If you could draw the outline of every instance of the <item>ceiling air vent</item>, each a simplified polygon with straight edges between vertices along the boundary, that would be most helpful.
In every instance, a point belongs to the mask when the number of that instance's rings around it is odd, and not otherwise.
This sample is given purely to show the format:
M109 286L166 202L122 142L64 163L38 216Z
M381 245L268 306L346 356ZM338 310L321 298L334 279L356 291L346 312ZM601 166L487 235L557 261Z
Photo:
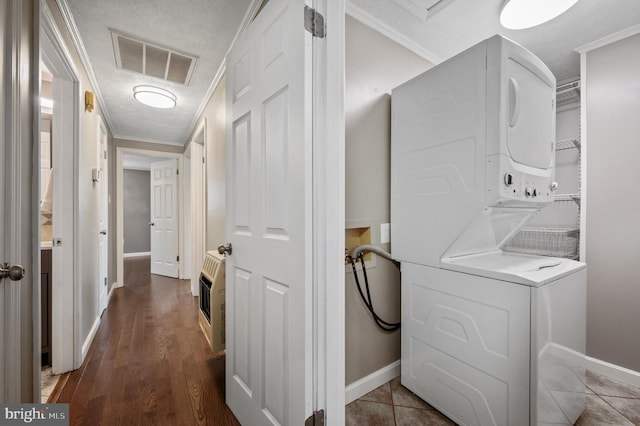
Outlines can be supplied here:
M576 80L571 82L563 84L557 86L556 91L556 105L558 106L578 101L580 98L580 80Z
M112 38L116 64L118 68L124 69L157 78L174 82L185 85L188 85L197 60L197 57L182 53L112 31Z

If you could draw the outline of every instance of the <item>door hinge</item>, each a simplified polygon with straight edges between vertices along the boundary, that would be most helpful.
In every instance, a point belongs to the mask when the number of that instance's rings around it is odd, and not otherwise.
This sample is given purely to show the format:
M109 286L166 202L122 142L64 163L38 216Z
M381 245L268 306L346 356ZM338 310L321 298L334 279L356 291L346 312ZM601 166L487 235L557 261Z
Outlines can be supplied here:
M320 411L315 411L305 422L305 426L324 426L325 422L324 410L318 410Z
M179 259L179 254L176 258L176 261L179 262L180 258Z
M176 175L179 175L179 169L176 169Z
M310 32L314 36L320 38L324 38L326 35L325 21L323 15L316 11L316 10L305 5L304 16L304 25L306 30Z
M205 162L205 158L203 155L202 160L203 165Z

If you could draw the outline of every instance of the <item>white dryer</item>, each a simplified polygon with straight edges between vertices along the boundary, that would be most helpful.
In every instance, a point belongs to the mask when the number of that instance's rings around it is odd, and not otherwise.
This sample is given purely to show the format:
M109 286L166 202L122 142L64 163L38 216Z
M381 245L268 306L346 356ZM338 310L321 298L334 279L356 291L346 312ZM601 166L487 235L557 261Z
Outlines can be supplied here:
M501 252L501 247L540 209L553 200L555 188L555 79L546 66L529 51L499 35L480 43L393 90L392 97L392 127L391 248L393 257L402 263L402 384L461 425L518 425L573 424L584 408L584 359L586 335L586 265L572 260Z

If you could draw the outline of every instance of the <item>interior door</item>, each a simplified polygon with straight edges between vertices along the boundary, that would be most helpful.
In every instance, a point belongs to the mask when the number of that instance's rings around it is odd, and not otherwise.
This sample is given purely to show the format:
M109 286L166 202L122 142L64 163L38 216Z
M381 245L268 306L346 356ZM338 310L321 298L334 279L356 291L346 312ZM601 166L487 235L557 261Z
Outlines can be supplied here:
M35 370L33 351L39 339L33 328L39 323L39 313L33 311L35 301L39 300L39 249L37 245L39 219L37 202L39 190L39 132L34 131L34 122L39 119L34 107L40 94L36 82L39 74L34 26L39 12L39 2L32 0L11 0L0 2L0 127L2 134L0 165L0 198L2 205L0 212L0 263L3 269L0 280L0 402L32 402L39 392L33 384L38 380L39 369Z
M99 141L98 163L100 171L99 190L99 221L98 225L99 233L98 239L99 249L99 283L100 289L99 293L100 301L100 309L101 313L107 306L108 292L108 237L107 233L108 225L108 174L107 141L107 132L101 117L97 118L97 134Z
M151 218L150 222L151 230L151 273L170 277L178 278L178 256L179 252L177 190L178 186L177 165L177 158L152 163L150 168L151 202Z
M311 34L304 30L304 2L292 0L270 0L238 40L228 57L226 96L227 109L226 124L226 237L230 245L226 259L226 319L227 329L226 374L226 402L243 425L303 425L312 410L312 311L311 286L312 282L311 161Z

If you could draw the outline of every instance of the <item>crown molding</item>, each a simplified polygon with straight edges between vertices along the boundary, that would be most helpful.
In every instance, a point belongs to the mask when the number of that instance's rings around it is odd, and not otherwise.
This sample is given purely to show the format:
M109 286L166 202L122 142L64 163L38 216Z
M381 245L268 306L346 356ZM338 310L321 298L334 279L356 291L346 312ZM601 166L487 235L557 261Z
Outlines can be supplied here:
M106 122L110 132L114 135L114 127L101 92L91 63L73 16L67 0L55 0L66 26L78 55L87 75L96 97L97 102L100 107L103 117Z
M375 30L402 46L435 65L444 62L442 58L409 38L409 37L399 32L397 29L393 28L362 8L353 4L352 2L348 1L345 9L346 13L355 19Z
M578 53L582 54L587 52L607 45L621 40L632 36L640 33L640 24L638 24L618 32L612 34L591 42L578 47L574 50Z

